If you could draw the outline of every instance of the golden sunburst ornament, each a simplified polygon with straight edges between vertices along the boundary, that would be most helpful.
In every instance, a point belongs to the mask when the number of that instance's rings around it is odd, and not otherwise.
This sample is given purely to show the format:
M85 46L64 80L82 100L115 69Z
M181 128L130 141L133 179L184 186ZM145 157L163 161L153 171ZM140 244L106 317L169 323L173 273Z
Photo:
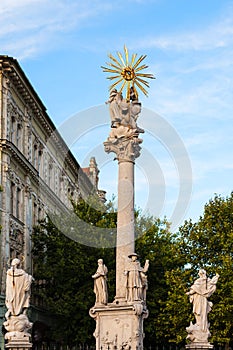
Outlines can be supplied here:
M119 92L122 92L126 87L126 100L129 101L130 99L130 94L132 89L137 99L138 95L137 88L141 90L147 97L148 94L146 88L149 88L149 84L146 79L154 79L153 74L143 73L141 71L149 67L144 64L140 65L142 61L146 58L146 55L142 55L136 60L138 54L133 54L129 62L129 57L128 50L126 46L124 46L124 53L125 57L119 52L117 52L118 59L110 54L108 56L112 61L105 63L112 68L110 68L101 66L104 72L112 73L116 75L107 77L107 79L112 80L117 80L110 86L109 90L111 90L120 84L120 88Z

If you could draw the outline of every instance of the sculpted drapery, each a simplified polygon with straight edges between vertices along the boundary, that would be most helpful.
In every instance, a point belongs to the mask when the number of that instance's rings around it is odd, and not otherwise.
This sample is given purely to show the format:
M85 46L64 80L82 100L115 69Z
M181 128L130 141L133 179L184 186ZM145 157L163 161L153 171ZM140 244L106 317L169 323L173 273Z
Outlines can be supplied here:
M12 261L11 268L7 271L6 286L6 296L5 303L8 310L6 314L6 319L10 316L17 316L23 313L25 313L29 306L30 296L30 289L32 281L32 276L28 274L23 270L18 268L20 261L19 259L13 259Z
M209 312L210 312L212 307L212 303L207 298L211 296L215 292L216 288L216 284L220 275L215 276L211 279L206 276L206 272L203 268L199 272L199 277L190 288L190 291L186 293L190 296L190 301L193 305L193 311L196 321L196 325L200 327L200 329L204 332L208 330L208 321L207 317Z
M96 272L92 277L94 280L94 292L96 295L96 304L102 304L106 305L108 302L107 280L107 275L108 271L107 267L103 264L103 260L99 258L98 263L98 267Z
M130 302L135 301L146 300L147 278L146 273L149 267L149 260L146 260L146 262L144 268L141 267L140 263L137 259L137 253L133 253L128 256L132 259L127 264L125 270L125 275L127 276L126 293L126 300Z

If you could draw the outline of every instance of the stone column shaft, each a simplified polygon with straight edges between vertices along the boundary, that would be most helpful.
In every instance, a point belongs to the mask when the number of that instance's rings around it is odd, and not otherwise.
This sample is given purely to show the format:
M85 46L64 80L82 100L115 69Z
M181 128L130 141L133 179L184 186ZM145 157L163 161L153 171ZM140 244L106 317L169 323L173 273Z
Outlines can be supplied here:
M118 204L117 227L116 270L116 299L125 299L125 294L126 278L124 275L124 267L130 253L134 252L134 184L134 162L132 161L119 160L118 175Z

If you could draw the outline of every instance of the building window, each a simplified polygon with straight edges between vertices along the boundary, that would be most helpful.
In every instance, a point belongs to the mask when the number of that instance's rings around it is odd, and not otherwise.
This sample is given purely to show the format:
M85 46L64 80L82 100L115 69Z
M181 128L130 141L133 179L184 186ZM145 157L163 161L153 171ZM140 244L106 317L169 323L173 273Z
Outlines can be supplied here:
M36 202L34 202L33 211L33 226L37 224L38 218L38 207Z
M48 184L50 188L53 188L54 186L54 173L52 158L49 163L48 170Z
M21 220L22 218L22 207L23 209L22 200L22 193L21 188L16 185L14 184L16 183L11 182L11 186L10 203L10 213L18 219Z
M31 163L32 159L32 134L30 125L28 125L27 127L28 141L27 140L28 149L27 147L28 153L28 159Z
M43 178L46 183L47 181L47 169L48 161L47 157L48 157L46 153L44 153L43 160Z
M16 215L15 215L20 221L21 217L21 213L22 215L21 210L21 190L18 186L16 192Z
M33 148L33 157L32 162L33 160L33 165L37 170L38 156L38 148L36 144L35 144Z
M15 201L14 202L15 192L15 185L12 181L11 183L11 187L10 196L10 212L13 216L15 211L14 205Z
M43 211L41 207L39 205L38 212L38 219L39 221L43 219Z
M18 123L17 122L16 133L16 145L21 151L22 145L22 125Z
M12 115L11 121L10 136L10 141L15 144L16 138L16 118L13 116Z
M42 155L43 153L41 149L40 149L38 153L38 165L37 169L39 172L42 167Z

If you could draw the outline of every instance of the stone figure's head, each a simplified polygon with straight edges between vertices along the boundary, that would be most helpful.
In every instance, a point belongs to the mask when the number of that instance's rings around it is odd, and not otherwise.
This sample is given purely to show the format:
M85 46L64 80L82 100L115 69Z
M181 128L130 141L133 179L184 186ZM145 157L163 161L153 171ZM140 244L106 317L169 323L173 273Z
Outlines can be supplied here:
M11 263L11 266L14 268L19 266L20 264L20 260L18 258L14 258Z
M206 277L206 271L204 269L200 269L198 274L199 274L200 277Z
M98 259L98 263L99 265L103 265L103 259Z
M123 114L127 114L127 113L129 109L129 104L126 100L122 100L121 105L122 112Z
M141 111L141 103L137 102L133 102L131 106L131 112L135 115L139 114Z
M135 253L131 253L131 254L127 256L130 258L132 259L130 260L136 261L138 257L139 256Z
M111 89L109 100L109 102L112 102L118 95L117 89L113 89L112 91Z

